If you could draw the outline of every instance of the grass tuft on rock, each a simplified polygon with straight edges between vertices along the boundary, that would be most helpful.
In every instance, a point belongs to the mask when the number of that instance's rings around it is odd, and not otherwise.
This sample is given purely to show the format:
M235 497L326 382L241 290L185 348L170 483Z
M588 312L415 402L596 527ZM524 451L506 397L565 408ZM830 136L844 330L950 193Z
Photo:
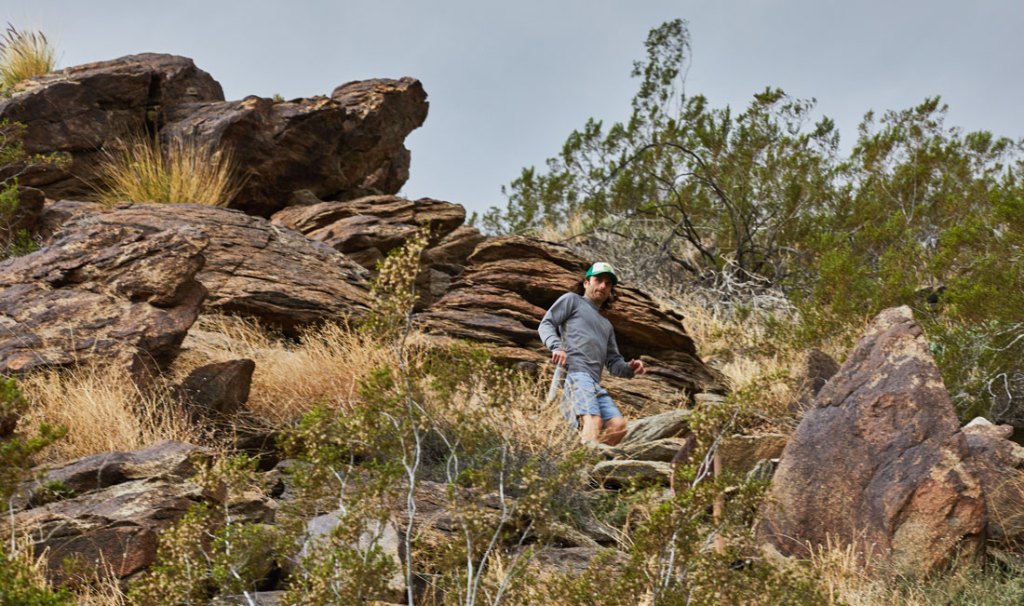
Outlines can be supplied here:
M194 139L174 139L165 146L150 137L138 136L125 139L118 150L108 152L101 166L105 182L96 196L101 203L110 205L120 202L190 203L214 206L225 206L238 190L240 182L231 153L200 142Z
M23 80L48 73L53 70L56 64L56 55L55 50L43 33L36 31L22 31L9 24L0 36L0 91L7 91Z

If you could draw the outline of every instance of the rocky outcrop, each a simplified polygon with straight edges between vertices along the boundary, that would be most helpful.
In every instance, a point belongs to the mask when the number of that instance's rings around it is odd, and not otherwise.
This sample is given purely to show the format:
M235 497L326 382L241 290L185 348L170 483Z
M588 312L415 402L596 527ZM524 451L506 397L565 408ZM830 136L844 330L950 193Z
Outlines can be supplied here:
M497 358L541 366L551 357L540 342L536 329L547 308L561 295L574 288L582 278L588 263L564 246L527 238L514 236L487 240L480 244L469 258L465 270L441 299L415 318L417 325L429 332L491 345ZM630 286L627 278L617 289L620 297L608 316L615 327L619 347L625 358L642 358L650 369L647 375L629 380L606 376L605 384L615 395L618 402L631 412L671 409L691 404L687 395L700 391L724 391L723 381L717 373L703 364L683 326L683 319L678 313L660 307L644 292Z
M320 203L306 206L289 207L274 214L271 223L292 229L344 253L368 270L374 270L378 262L392 250L400 246L421 228L429 226L431 233L431 244L436 244L462 225L465 219L465 209L460 205L430 199L408 200L393 196L371 196L348 201Z
M97 362L114 364L127 369L138 384L146 384L154 372L173 360L187 331L196 318L207 292L196 278L205 263L204 251L210 242L203 231L183 224L148 227L99 221L86 216L69 222L60 236L40 251L0 263L0 373L23 373L36 368Z
M421 256L421 268L416 280L417 310L426 309L447 292L454 278L461 274L468 257L485 238L477 229L461 225L465 219L465 209L460 205L425 198L413 201L393 196L371 196L348 201L317 203L286 208L272 216L272 223L293 229L344 253L372 273L389 252L400 246L421 228L430 227L429 241Z
M251 96L239 101L225 102L221 85L187 58L160 54L141 54L69 68L24 82L10 99L0 101L0 118L25 124L25 150L30 154L61 152L72 160L65 166L40 167L21 177L23 184L42 188L50 199L86 198L102 184L101 165L110 150L120 147L122 140L145 132L158 134L164 143L183 138L230 153L239 171L242 186L226 205L265 217L293 202L301 191L323 199L346 199L372 194L396 194L408 178L410 155L403 143L406 136L425 121L428 106L422 85L415 79L356 81L338 87L329 96L282 101Z
M301 194L321 199L342 200L373 194L395 194L408 179L410 153L403 145L405 137L426 120L428 106L422 85L416 79L404 78L399 80L380 79L348 83L335 89L330 96L281 101L251 96L239 101L201 103L175 109L167 114L167 123L161 132L163 139L191 138L217 149L229 150L243 180L240 190L226 205L252 214L266 216L296 201Z
M31 171L21 177L21 184L39 187L52 199L91 195L100 182L99 167L104 158L103 147L129 134L142 132L143 128L158 126L165 114L192 103L224 100L222 88L209 74L197 68L191 59L169 55L147 53L73 67L22 82L11 97L0 101L0 118L25 124L24 147L28 155L58 152L69 154L73 161L66 167L49 167Z
M196 277L209 291L205 309L252 317L292 334L306 326L327 320L359 315L365 311L369 302L366 272L342 254L290 230L272 225L266 220L223 208L195 205L123 204L107 212L93 204L70 201L61 201L47 206L42 220L48 229L60 229L61 222L81 215L78 221L93 224L99 229L132 229L147 232L171 229L186 229L207 234L206 263Z
M211 460L211 453L194 446L176 442L164 442L139 451L94 455L50 471L35 487L28 506L13 515L13 527L18 535L29 538L36 554L44 556L48 575L55 582L67 581L68 570L83 570L88 574L94 572L98 564L105 566L118 578L126 577L146 567L154 561L159 533L184 515L191 505L201 502L217 503L220 496L191 481L201 465ZM254 497L252 502L232 504L240 511L245 510L249 521L270 521L273 515L273 505L264 498ZM63 499L36 505L41 499L41 490L56 485L61 487ZM246 517L238 514L238 521L246 521Z
M876 563L891 562L896 569L911 575L924 575L960 552L971 553L979 549L986 522L986 510L981 483L966 463L970 454L946 390L923 337L908 307L886 310L874 320L843 366L821 391L784 450L759 526L759 535L786 555L807 555L807 549L830 544L852 545L860 555Z

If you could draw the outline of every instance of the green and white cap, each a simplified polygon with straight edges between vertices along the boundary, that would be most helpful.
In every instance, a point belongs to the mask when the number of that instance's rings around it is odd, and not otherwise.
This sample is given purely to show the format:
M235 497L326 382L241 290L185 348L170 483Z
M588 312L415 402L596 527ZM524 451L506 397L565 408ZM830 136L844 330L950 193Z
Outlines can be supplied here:
M618 284L619 280L615 270L611 264L604 262L596 262L587 271L585 277L589 278L596 275L603 274L608 274L611 276L613 284Z

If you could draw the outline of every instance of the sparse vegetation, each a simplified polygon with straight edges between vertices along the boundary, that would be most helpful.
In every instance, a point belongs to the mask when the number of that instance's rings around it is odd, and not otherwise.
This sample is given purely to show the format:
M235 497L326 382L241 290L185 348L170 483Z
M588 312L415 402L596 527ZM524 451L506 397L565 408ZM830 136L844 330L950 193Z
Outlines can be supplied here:
M0 92L6 92L25 79L52 72L56 64L56 53L54 48L42 32L19 30L9 23L7 27L0 36Z
M496 231L528 232L569 244L584 256L611 260L639 287L682 316L704 359L724 375L733 393L723 404L694 411L690 422L697 444L692 460L675 468L674 491L638 484L615 491L596 490L586 472L597 457L569 435L555 405L543 401L544 380L496 365L486 348L442 341L413 330L414 283L429 232L423 230L386 258L373 285L371 314L360 322L325 323L291 339L239 317L204 316L190 330L188 348L161 383L143 393L123 373L85 366L0 381L0 425L17 418L19 432L0 438L0 497L6 504L34 466L102 452L137 449L168 438L206 444L224 437L190 419L169 387L197 365L245 357L257 362L247 411L230 422L281 432L280 448L291 460L279 475L288 492L270 526L234 515L234 496L263 490L253 460L226 452L196 478L204 499L161 535L157 561L125 586L100 576L71 590L48 587L37 554L16 541L0 543L0 603L114 606L204 603L215 597L251 593L284 575L285 604L365 604L393 593L397 574L409 605L505 605L843 604L1019 604L1024 598L1024 565L1017 554L961 565L927 579L902 579L838 547L820 550L804 561L772 557L760 551L750 528L766 486L755 478L708 474L715 450L727 434L791 430L799 420L791 369L809 343L841 360L868 316L885 306L907 302L919 312L960 413L1024 418L1024 328L1019 320L1022 276L1021 142L944 127L945 109L936 97L905 111L867 116L850 157L838 158L838 134L827 117L810 124L813 104L767 88L739 115L679 93L690 45L684 22L675 20L651 31L630 122L606 129L595 120L573 135L545 174L529 168L512 184L508 207L487 214L484 225ZM104 166L108 179L100 200L225 204L239 187L230 154L188 141L143 137L121 142ZM16 180L34 161L20 147L21 126L0 122L0 240L7 255L23 253L32 241L12 227L19 207ZM541 565L546 547L593 540L581 530L591 525L606 530L602 545L583 572ZM42 55L46 38L9 29L0 40L0 90L13 85L5 70L15 41ZM70 486L52 481L32 493L38 504L76 497ZM308 541L307 521L330 513L339 524L316 541ZM416 512L419 498L444 514Z
M239 177L229 150L219 150L191 138L177 138L163 142L148 136L134 136L119 142L116 149L109 151L102 165L106 185L96 194L100 203L111 204L127 201L173 203L189 203L219 206L227 204L239 186Z

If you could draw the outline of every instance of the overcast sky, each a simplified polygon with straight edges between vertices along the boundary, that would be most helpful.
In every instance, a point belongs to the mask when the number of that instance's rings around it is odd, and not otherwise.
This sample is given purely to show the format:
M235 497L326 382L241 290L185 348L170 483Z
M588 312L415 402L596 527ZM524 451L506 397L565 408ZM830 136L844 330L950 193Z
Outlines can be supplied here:
M401 193L409 198L430 197L461 203L473 212L505 204L499 188L516 177L524 166L539 165L559 150L567 135L591 116L609 122L625 119L636 84L628 75L633 61L642 58L647 31L665 21L682 17L688 21L694 51L685 91L707 95L714 106L744 107L752 94L770 85L802 98L816 97L819 112L835 118L846 143L854 139L856 125L866 110L903 109L939 93L950 107L948 123L1016 138L1024 136L1024 2L972 0L840 0L502 0L249 0L245 2L114 0L0 0L0 16L22 29L41 29L57 45L60 67L142 52L164 52L187 56L221 83L229 100L250 95L297 97L329 94L336 85L365 78L413 76L423 81L431 107L426 123L405 141L412 152L411 178Z

